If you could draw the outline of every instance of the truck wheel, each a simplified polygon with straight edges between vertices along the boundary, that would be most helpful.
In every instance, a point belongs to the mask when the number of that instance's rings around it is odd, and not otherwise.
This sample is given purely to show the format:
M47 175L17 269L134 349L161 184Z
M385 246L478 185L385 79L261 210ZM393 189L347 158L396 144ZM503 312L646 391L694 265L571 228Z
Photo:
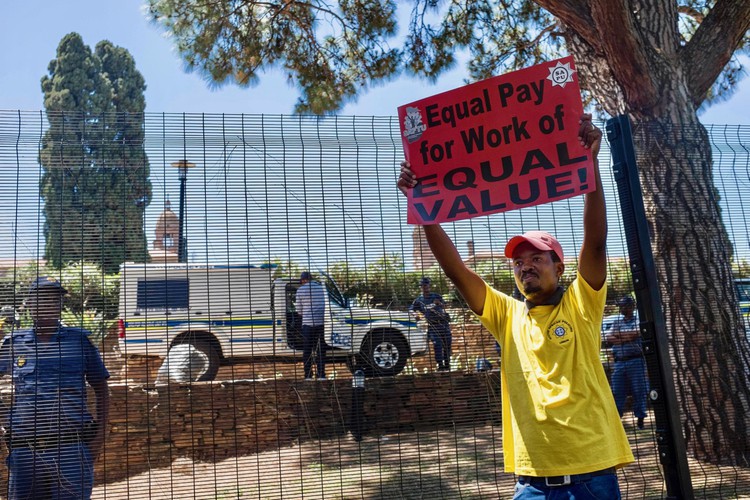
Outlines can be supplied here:
M197 381L210 381L215 379L220 366L220 359L218 354L214 348L207 341L196 341L192 345L207 356L208 360L208 364L204 373L198 376Z
M375 331L370 333L364 344L364 349L361 355L362 364L366 375L371 376L391 376L396 375L402 371L406 363L409 353L407 344L401 335L385 331Z
M214 380L218 372L220 364L219 355L209 342L203 340L191 339L181 343L173 345L170 349L167 357L159 370L157 378L167 378L172 381L185 383L189 382Z

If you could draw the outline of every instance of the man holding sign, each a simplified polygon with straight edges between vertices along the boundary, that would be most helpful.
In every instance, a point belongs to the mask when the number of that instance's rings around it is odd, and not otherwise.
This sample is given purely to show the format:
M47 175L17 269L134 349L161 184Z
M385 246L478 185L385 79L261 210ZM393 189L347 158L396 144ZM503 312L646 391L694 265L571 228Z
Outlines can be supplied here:
M597 158L603 133L591 123L591 115L583 115L579 122L577 140L593 164L592 189L586 191L583 218L584 235L579 255L577 276L567 290L558 285L564 270L562 246L552 235L537 230L510 239L505 248L505 256L511 259L516 283L526 301L519 301L490 287L482 278L466 266L452 241L439 224L424 225L425 234L431 250L447 276L451 279L470 307L501 345L501 362L504 469L519 476L514 498L545 498L551 496L580 499L597 498L621 498L615 469L634 460L599 357L600 329L606 297L606 213ZM398 183L399 190L411 198L422 180L415 175L409 162L404 161Z

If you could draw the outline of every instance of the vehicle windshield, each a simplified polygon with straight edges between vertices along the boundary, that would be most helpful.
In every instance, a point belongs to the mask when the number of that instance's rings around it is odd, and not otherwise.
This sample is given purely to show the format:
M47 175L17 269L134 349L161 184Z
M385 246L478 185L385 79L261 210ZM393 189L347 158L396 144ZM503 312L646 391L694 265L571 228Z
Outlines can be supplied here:
M344 308L348 307L348 302L339 289L336 283L328 274L321 272L322 275L326 278L325 283L326 288L330 299L338 305Z
M736 284L738 296L740 302L750 302L750 280L744 280L742 281L737 281Z

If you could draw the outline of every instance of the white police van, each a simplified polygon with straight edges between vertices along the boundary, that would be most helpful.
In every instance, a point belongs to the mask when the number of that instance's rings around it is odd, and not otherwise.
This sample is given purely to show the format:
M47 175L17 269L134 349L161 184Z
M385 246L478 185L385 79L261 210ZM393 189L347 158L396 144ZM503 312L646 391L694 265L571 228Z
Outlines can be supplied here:
M172 348L187 344L207 360L205 369L191 378L195 380L214 380L221 363L247 358L259 358L300 360L302 351L301 318L295 311L296 290L300 285L298 280L273 279L273 266L123 263L120 276L119 329L119 348L125 356L138 355L166 357ZM409 357L424 354L427 349L427 334L408 313L351 306L332 280L325 275L327 294L325 333L328 360L345 360L350 370L362 369L369 376L395 375L402 371Z

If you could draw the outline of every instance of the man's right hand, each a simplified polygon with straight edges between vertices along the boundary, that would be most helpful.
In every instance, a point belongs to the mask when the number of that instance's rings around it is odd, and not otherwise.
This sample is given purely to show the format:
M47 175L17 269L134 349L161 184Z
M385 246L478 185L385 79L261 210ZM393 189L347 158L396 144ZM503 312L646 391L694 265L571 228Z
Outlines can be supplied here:
M410 165L408 161L402 161L401 164L401 173L397 182L397 186L400 191L406 196L408 189L410 189L417 185L417 180L415 174L411 171Z

